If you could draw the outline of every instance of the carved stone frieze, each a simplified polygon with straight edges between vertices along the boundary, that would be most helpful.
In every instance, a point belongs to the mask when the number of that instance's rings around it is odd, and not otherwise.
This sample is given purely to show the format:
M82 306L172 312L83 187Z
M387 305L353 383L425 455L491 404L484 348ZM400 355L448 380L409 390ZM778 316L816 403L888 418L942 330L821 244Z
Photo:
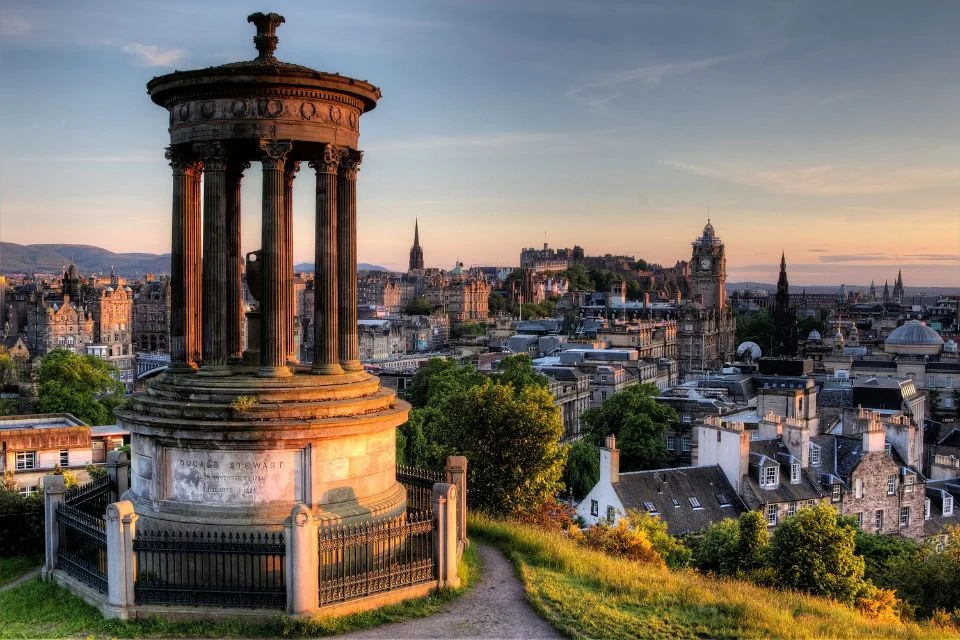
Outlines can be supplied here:
M243 120L273 120L326 123L352 130L357 130L360 112L359 105L340 104L333 101L333 96L320 96L290 97L278 95L249 98L214 98L181 102L170 109L170 125L175 126L197 122Z

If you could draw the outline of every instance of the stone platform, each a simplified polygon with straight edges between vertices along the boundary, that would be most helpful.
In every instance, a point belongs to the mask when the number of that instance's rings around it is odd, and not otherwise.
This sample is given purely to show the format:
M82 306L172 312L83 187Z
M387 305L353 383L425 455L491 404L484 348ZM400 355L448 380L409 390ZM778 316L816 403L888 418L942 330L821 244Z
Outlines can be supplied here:
M409 404L397 400L392 390L379 387L379 379L362 371L335 375L314 375L305 367L295 367L292 378L258 378L256 367L233 366L228 377L167 373L148 383L145 391L132 397L129 407L117 411L118 424L130 430L133 455L130 492L124 498L133 501L141 527L163 529L222 528L232 530L278 530L296 502L306 504L321 522L351 522L403 513L406 506L405 489L396 482L395 451L396 428L408 419Z

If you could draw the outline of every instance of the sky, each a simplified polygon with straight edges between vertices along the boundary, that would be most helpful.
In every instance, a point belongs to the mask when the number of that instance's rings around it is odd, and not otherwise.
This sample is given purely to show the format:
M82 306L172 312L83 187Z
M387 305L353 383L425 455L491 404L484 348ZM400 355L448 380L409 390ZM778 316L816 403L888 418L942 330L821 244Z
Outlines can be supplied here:
M729 280L775 282L781 250L786 252L791 284L892 283L900 268L907 286L960 286L960 3L951 0L897 1L661 0L354 0L349 3L262 0L256 4L224 0L0 1L0 238L19 243L83 243L118 251L169 252L171 176L162 151L168 143L167 113L150 101L144 86L154 75L254 58L249 12L276 11L287 17L279 29L279 59L368 80L384 93L376 109L362 117L360 146L366 153L358 184L359 260L404 271L417 218L427 266L516 265L522 247L581 245L588 254L626 254L667 265L687 258L709 215L727 250ZM294 185L295 259L310 261L313 235L313 179L304 170ZM254 166L244 179L244 244L247 251L259 247L259 173Z

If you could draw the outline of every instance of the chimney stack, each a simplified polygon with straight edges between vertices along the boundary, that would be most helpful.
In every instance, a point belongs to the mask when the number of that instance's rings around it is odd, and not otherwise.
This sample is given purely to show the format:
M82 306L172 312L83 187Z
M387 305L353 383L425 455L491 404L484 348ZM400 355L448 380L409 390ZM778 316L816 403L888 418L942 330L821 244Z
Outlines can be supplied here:
M864 452L883 452L885 448L886 434L881 421L879 414L873 413L867 421L863 434L863 448Z
M600 462L600 475L602 479L606 475L609 479L612 485L619 482L619 451L616 447L615 435L608 435L605 439L604 447L601 449Z

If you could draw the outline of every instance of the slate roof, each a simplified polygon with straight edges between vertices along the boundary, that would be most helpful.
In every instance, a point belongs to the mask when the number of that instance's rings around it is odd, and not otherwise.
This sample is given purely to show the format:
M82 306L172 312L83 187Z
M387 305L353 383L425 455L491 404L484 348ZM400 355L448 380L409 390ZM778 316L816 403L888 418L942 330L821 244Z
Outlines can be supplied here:
M832 435L822 435L810 439L821 448L821 463L819 467L810 466L811 473L830 474L839 477L849 490L851 473L864 457L863 445L861 435L856 437ZM899 455L895 448L891 448L890 456L895 465L902 467L907 467L906 461ZM914 471L920 476L915 468Z
M945 526L952 525L960 525L960 478L952 480L927 481L926 486L927 497L930 501L930 518L924 520L923 529L923 537L940 534ZM945 490L954 497L954 511L952 516L943 516L941 501L938 494L940 490Z
M545 366L538 369L539 372L552 378L559 381L574 381L588 376L575 367Z
M613 487L625 509L635 509L642 512L656 513L667 525L668 532L674 535L702 530L711 524L727 518L736 518L746 510L719 465L699 467L689 467L620 473L618 482ZM718 494L727 500L727 506L721 505ZM655 511L650 511L644 503L650 503Z
M960 429L955 428L950 431L950 433L940 440L938 444L942 446L955 447L960 447Z
M750 442L750 455L749 472L742 480L741 491L744 503L751 510L761 508L764 504L818 500L824 496L815 480L806 469L802 469L800 481L795 484L790 482L790 466L792 458L787 448L778 440L765 440ZM761 464L765 464L769 459L780 465L780 480L776 488L760 486L758 475Z

